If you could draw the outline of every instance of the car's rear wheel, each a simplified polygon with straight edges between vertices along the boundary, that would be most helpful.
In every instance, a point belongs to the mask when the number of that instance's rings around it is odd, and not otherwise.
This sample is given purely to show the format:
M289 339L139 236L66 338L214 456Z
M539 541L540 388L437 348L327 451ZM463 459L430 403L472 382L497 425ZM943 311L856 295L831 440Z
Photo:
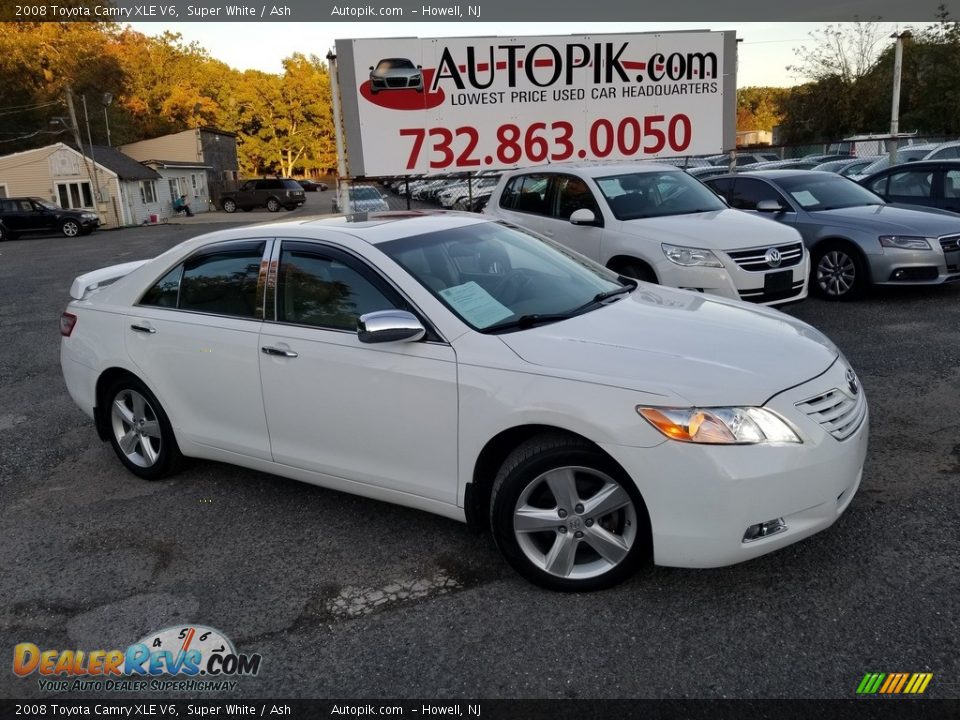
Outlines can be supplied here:
M494 539L506 559L522 576L539 585L556 590L583 591L609 587L629 577L649 553L650 532L645 506L633 483L620 467L590 443L570 436L548 434L533 438L519 447L508 457L494 481L490 520Z
M81 230L80 224L76 221L71 219L66 219L60 223L60 229L64 236L72 238L77 236L80 234Z
M146 480L155 480L177 471L182 464L183 460L169 421L158 400L142 382L133 376L125 376L114 382L107 390L104 397L108 405L108 417L110 442L119 459L131 472Z
M225 212L230 213L234 213L237 209L237 205L235 201L231 199L227 199L222 202L222 207Z
M818 296L830 300L851 300L862 296L867 286L866 268L861 256L846 243L830 242L817 247L813 252L811 287Z
M275 198L271 198L267 200L266 207L269 212L278 212L281 206L279 201Z
M2 225L0 225L0 241L11 239L11 236L7 229Z

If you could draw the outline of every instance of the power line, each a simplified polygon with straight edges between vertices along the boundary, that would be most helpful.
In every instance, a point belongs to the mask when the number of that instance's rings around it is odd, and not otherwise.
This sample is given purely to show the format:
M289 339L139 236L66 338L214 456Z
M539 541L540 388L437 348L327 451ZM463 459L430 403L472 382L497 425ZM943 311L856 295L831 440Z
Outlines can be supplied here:
M50 102L27 106L16 106L5 108L0 108L0 116L10 115L51 106L61 104L60 101L52 101Z

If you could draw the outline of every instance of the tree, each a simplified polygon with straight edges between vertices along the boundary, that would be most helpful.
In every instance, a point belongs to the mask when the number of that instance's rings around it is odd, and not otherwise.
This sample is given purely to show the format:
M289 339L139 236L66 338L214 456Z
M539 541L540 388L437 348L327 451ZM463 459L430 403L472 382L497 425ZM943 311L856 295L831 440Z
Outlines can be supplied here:
M842 83L851 85L870 71L890 32L890 26L876 21L858 21L844 25L829 24L820 30L808 33L814 44L803 46L795 50L798 61L796 65L787 66L787 70L806 80L817 81L829 78L839 78Z
M782 114L779 106L788 91L782 88L772 87L746 87L738 89L737 94L738 109L737 114L737 131L762 130L770 131L782 122Z

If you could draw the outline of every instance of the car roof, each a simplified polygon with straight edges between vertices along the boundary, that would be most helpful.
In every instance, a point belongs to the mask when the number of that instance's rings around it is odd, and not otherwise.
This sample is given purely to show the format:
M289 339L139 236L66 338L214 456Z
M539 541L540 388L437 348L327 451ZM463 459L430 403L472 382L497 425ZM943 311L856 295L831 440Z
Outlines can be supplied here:
M191 250L213 242L268 237L281 237L292 240L303 239L322 239L335 240L338 235L353 237L374 245L392 240L421 235L468 226L494 222L494 218L473 213L445 211L382 211L333 217L327 216L306 217L273 223L265 223L218 231L199 236L188 241Z
M573 161L575 162L555 163L526 167L504 172L504 175L510 175L528 173L574 171L587 177L595 178L628 173L645 172L683 172L683 169L668 163L648 161L628 162L624 161L605 163Z
M758 170L746 172L732 173L717 177L711 177L704 180L705 183L715 180L729 178L737 178L745 176L749 178L764 178L772 180L777 180L797 177L804 178L814 178L818 177L831 178L843 177L828 171L786 169L782 170L770 169L772 170Z

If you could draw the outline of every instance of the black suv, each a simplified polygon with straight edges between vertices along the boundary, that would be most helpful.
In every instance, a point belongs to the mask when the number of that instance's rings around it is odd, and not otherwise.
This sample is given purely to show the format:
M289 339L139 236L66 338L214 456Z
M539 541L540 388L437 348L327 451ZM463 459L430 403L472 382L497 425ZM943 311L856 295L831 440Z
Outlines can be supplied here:
M1 198L0 203L0 240L13 239L24 233L49 233L58 231L69 238L90 233L99 226L98 216L91 211L66 210L47 201L37 198Z
M282 207L292 210L304 204L305 200L304 190L296 180L285 178L265 179L247 180L238 190L223 193L220 199L221 207L225 212L232 213L239 209L247 211L257 207L264 207L271 212L276 212Z

